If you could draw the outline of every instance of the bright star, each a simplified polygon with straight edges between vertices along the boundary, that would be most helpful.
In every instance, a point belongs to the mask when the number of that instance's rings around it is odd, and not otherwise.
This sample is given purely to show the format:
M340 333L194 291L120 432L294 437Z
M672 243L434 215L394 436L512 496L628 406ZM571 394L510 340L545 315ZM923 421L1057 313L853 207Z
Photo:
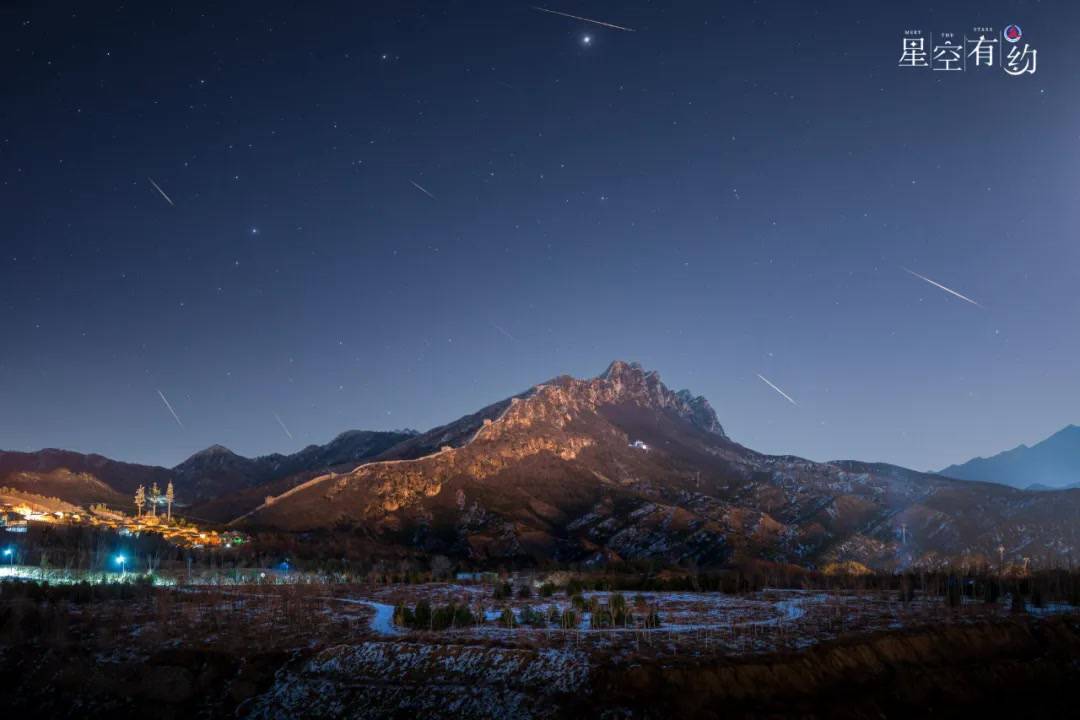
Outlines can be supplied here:
M591 45L592 39L590 35L584 35L582 38L582 44L587 46Z

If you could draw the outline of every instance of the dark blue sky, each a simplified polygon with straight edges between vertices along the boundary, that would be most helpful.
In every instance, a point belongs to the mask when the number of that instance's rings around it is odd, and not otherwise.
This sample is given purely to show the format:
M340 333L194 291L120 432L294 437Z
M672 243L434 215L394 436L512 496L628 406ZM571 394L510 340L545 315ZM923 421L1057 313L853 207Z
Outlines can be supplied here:
M216 441L247 455L292 450L351 428L428 428L559 374L595 375L613 358L634 359L710 399L732 437L759 450L936 467L1042 438L1078 417L1080 284L1080 117L1080 10L1075 2L843 2L555 3L546 7L634 28L626 33L501 2L137 4L8 3L0 11L0 448L56 446L169 465ZM999 68L950 74L897 67L904 29L964 32L1018 22L1038 56L1037 74L1010 78ZM976 308L904 272L905 266L980 302ZM760 372L798 401L793 406L757 378ZM182 429L161 402L159 390L173 403Z

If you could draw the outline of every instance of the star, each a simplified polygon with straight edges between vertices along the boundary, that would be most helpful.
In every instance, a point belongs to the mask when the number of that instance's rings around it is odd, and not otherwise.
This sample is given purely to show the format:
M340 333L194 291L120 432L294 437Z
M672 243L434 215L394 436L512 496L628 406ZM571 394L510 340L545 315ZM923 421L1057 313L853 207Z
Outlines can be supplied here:
M592 42L592 37L589 35L584 35L581 39L581 43L585 46L590 46Z

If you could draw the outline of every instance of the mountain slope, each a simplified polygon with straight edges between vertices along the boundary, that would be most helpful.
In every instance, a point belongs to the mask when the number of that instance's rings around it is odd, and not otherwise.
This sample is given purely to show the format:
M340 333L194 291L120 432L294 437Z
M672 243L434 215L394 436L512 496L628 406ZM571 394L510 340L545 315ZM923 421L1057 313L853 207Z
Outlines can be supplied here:
M414 437L415 433L408 431L354 431L344 432L325 445L311 445L291 455L274 454L252 458L243 457L220 445L215 445L197 453L173 468L176 483L197 502L210 500L299 474L345 466L350 466L379 455L399 444Z
M180 484L191 489L196 500L191 512L196 517L217 522L224 522L249 511L263 502L266 496L284 492L316 475L335 469L348 470L365 461L377 457L419 436L413 431L353 431L343 432L326 445L311 445L291 455L276 454L254 458L242 457L221 446L213 446L193 456L173 469Z
M1070 425L1048 438L1030 447L1023 445L988 458L976 458L965 463L946 467L939 474L952 478L993 482L1020 488L1039 486L1043 488L1063 488L1080 483L1080 426Z
M966 483L898 468L852 463L817 463L793 457L762 455L730 441L705 399L666 389L657 374L617 361L600 377L584 381L563 376L439 430L442 436L465 440L420 457L371 462L349 472L320 475L261 505L237 524L290 530L353 527L379 542L483 560L516 559L578 561L633 559L711 564L739 558L762 557L810 563L850 559L886 568L959 556L995 558L998 543L1017 554L1033 546L1055 553L1077 544L1080 493L1025 493L991 485Z

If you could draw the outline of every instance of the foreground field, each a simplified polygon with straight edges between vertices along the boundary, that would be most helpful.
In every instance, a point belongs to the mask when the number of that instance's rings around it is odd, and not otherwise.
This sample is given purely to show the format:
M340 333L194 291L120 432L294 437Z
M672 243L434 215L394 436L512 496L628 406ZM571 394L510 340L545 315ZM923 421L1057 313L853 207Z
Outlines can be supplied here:
M727 717L785 697L772 714L834 715L821 701L850 680L852 698L918 673L963 674L954 692L972 692L990 679L1004 688L993 667L1043 667L1036 679L1025 672L1011 676L1012 694L1037 703L1044 686L1079 670L1068 658L1080 654L1080 618L1071 605L1015 603L1007 596L988 604L965 596L952 608L944 597L918 592L905 601L889 592L770 589L750 593L546 591L538 598L519 581L509 597L498 584L337 585L309 582L159 586L146 584L45 586L9 582L0 586L0 681L19 689L13 707L59 717L100 717L152 709L158 718L204 716L356 718L367 717L561 717L607 712L634 717L665 716L676 707L693 716L711 716L710 699L723 698ZM404 627L401 609L452 606L469 610L469 623ZM851 717L878 716L890 710L875 700ZM596 619L614 607L626 607L620 625ZM917 695L905 696L893 687L895 707L908 708ZM986 667L977 678L968 678L972 657ZM939 696L925 701L947 709L955 700ZM682 683L696 688L689 694L676 691Z

